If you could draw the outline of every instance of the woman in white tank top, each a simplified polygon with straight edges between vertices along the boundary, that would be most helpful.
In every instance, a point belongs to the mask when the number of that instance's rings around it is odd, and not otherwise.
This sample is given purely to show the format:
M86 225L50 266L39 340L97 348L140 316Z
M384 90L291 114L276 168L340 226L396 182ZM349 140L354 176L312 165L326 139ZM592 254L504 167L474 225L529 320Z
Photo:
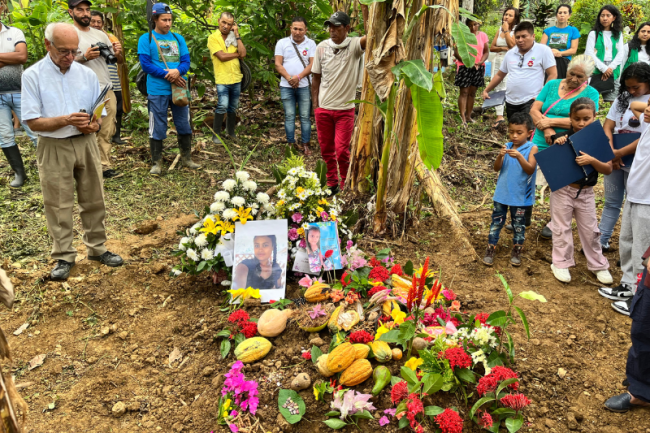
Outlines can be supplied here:
M502 25L497 33L494 37L489 51L496 53L495 57L492 63L492 67L491 76L493 77L499 69L507 51L515 46L514 29L520 21L520 17L519 10L513 7L509 7L504 11L502 19ZM504 119L503 115L504 109L504 105L495 107L497 116L496 121L492 126L497 127ZM506 89L507 76L494 90L495 91L501 91Z

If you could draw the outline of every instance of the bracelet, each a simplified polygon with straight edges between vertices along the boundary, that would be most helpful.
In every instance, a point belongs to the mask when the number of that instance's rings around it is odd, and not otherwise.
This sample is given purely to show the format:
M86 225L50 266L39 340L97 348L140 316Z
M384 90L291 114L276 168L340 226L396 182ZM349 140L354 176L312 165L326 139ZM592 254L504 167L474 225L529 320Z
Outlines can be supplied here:
M241 37L236 37L236 40L241 40Z
M83 57L84 62L88 62L89 61L86 57L85 54L82 54L82 59Z

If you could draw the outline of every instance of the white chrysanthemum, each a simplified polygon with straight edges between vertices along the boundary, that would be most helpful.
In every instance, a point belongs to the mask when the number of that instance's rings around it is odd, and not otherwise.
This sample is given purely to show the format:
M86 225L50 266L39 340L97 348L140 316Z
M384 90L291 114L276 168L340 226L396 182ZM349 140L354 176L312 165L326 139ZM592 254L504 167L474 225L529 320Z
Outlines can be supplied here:
M209 249L206 248L201 251L201 258L206 261L211 260L214 258L213 252Z
M182 273L181 271L177 269L173 269L172 272L173 276L177 276L176 277L181 275Z
M286 197L286 193L284 189L283 189L279 191L278 196L281 199L285 199Z
M245 171L237 171L235 175L238 180L242 182L244 182L250 179L250 174Z
M224 181L222 185L223 189L227 191L232 191L233 189L237 184L238 183L234 180L232 179L228 179Z
M258 214L258 210L254 208L251 210L251 214L254 216L256 216Z
M246 200L242 197L238 196L236 196L231 199L231 203L236 207L241 207L245 205L246 204Z
M243 182L243 185L242 185L245 190L252 192L256 191L257 187L257 183L251 180L248 180Z
M223 280L221 283L222 286L230 286L232 284L231 281L227 280Z
M316 218L315 217L313 214L310 214L308 218L309 222L314 222Z
M190 248L188 248L186 252L188 258L196 262L197 261L199 261L199 257L194 249Z
M292 210L295 210L299 208L300 207L300 203L294 203L294 204L290 206L291 211Z
M233 209L226 209L223 213L222 215L225 220L231 220L238 215L236 211Z
M256 198L256 199L259 203L266 204L269 202L270 198L268 194L260 192L261 193L257 193Z
M190 234L194 235L194 236L198 234L198 231L201 227L202 229L202 223L197 223L191 227L189 231L190 233Z
M264 208L265 211L269 213L274 213L275 211L275 209L273 205L269 203L265 203L263 208Z
M230 194L226 191L218 191L214 196L214 200L218 202L222 202L226 201L230 198Z
M185 244L189 243L191 239L188 237L184 237L180 240L178 248L183 251L186 251L187 247L183 244Z
M200 234L200 235L196 237L194 241L197 246L201 248L204 247L208 244L207 236L203 233Z
M291 169L286 173L293 176L298 174L298 172L299 172L297 167L295 167Z
M210 205L210 211L213 213L217 213L223 211L225 208L225 203L221 201L216 201Z
M479 363L483 363L486 359L484 352L480 349L475 352L471 354L472 360L474 365L475 365Z

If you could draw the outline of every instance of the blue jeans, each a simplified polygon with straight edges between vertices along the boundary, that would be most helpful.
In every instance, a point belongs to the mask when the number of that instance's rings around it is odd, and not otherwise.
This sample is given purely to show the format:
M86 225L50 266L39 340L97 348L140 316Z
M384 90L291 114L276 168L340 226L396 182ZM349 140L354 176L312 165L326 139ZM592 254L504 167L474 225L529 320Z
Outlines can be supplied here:
M617 170L613 170L611 174L604 177L605 202L602 213L599 229L601 233L600 241L602 246L607 247L613 232L615 226L619 218L625 195L626 189L626 185L629 173L621 169Z
M239 83L231 84L227 85L217 84L218 102L215 112L216 114L235 113L238 107L241 90L241 82Z
M285 130L288 143L295 143L295 130L296 104L298 104L299 113L301 125L301 138L303 143L309 143L311 134L311 125L310 121L311 107L311 88L308 86L303 88L280 87L281 93L281 97L285 114Z
M513 245L523 245L525 238L525 232L526 212L528 208L532 208L532 206L526 206L518 207L505 205L494 201L494 206L492 216L492 222L490 226L488 241L490 245L497 245L502 228L505 225L508 209L510 209L511 219L513 230Z
M164 140L167 136L167 129L168 125L167 118L167 110L171 107L172 116L178 135L189 135L193 133L189 121L189 106L180 107L172 103L172 94L168 95L148 95L149 127L149 137L158 140Z
M11 93L9 94L0 94L0 148L6 148L15 146L14 124L12 118L12 109L17 116L25 131L36 147L37 141L37 137L26 124L22 121L21 112L21 93Z

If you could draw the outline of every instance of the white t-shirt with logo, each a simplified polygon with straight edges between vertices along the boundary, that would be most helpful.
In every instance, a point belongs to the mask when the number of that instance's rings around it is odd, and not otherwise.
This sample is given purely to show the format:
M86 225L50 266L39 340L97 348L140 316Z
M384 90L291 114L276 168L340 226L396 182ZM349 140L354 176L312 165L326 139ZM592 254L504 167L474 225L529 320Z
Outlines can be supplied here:
M640 138L627 182L626 188L627 200L633 203L650 205L650 132L650 128L646 128Z
M21 77L23 69L23 65L14 64L3 66L0 70L0 94L21 93ZM22 31L14 27L8 27L0 22L0 53L12 53L16 51L16 46L22 43L26 43L24 35Z
M508 79L506 87L506 102L515 105L520 105L536 98L544 86L545 72L550 67L557 66L551 49L547 46L538 43L534 43L533 47L521 57L518 46L516 46L509 50L506 54L499 70L504 73L508 74Z
M306 37L301 44L295 44L291 36L278 41L275 48L275 56L283 56L283 65L289 75L293 76L299 74L305 69L305 65L309 65L310 59L315 56L316 47L316 43L312 40ZM303 77L298 84L300 88L310 86L307 77ZM286 78L282 76L280 84L281 87L292 87L288 82ZM304 65L298 57L293 45L295 45L302 57Z

